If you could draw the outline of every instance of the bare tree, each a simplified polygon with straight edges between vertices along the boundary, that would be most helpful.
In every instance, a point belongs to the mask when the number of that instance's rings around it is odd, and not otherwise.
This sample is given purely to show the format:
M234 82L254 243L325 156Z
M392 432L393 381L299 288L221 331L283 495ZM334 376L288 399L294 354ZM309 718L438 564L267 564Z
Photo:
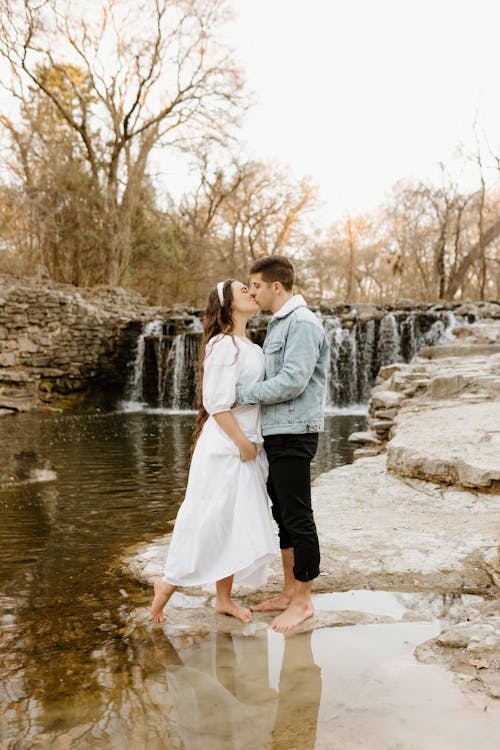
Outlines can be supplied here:
M0 54L10 67L11 77L6 86L13 99L23 105L29 97L30 90L38 93L59 120L60 128L73 139L91 184L90 190L101 211L100 242L105 280L113 285L119 283L129 262L132 245L132 223L153 148L180 146L209 134L220 141L227 138L242 106L240 73L226 50L217 40L218 33L227 16L224 0L142 0L130 11L130 3L119 0L104 0L93 14L69 0L4 0L0 10ZM26 131L12 118L3 118L14 140L21 140Z

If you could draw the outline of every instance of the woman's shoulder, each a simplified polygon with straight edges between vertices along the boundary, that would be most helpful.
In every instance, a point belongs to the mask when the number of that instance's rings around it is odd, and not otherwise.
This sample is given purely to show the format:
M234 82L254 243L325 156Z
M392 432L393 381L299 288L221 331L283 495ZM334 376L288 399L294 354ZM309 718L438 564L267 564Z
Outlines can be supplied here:
M236 345L234 337L229 334L219 333L212 337L208 340L206 345L207 349L216 347L220 349L225 348L233 347Z
M233 335L220 333L210 338L206 344L205 353L205 357L212 355L215 361L227 363L230 356L232 362L239 353L239 348Z

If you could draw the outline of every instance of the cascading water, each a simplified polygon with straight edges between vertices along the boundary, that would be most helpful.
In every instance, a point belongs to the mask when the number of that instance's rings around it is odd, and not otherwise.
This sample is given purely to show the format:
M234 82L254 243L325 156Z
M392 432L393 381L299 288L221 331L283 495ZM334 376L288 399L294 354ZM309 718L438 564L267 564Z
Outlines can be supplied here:
M174 410L188 410L193 408L194 396L196 389L196 367L199 345L203 328L199 319L195 317L186 321L186 333L165 333L169 326L163 321L155 321L145 324L138 338L136 350L125 398L120 405L124 410L131 411L141 410L145 408L158 408Z
M461 321L448 311L415 311L410 312L387 313L381 317L361 320L351 313L348 319L335 315L320 315L331 350L327 402L329 408L349 407L366 404L379 367L400 361L408 361L424 346L431 346L450 337L450 330ZM198 317L186 315L175 317L175 325L170 321L153 321L145 325L139 337L124 408L130 410L148 408L188 410L196 407L197 363L203 325Z
M122 407L130 409L143 404L143 388L144 376L146 339L153 336L157 337L161 336L163 329L163 321L159 320L154 320L145 324L141 333L138 338L135 356L131 373L127 386L125 399L122 403Z
M403 359L401 349L401 339L396 316L392 313L388 313L381 319L378 332L377 353L377 370L386 365L404 360Z

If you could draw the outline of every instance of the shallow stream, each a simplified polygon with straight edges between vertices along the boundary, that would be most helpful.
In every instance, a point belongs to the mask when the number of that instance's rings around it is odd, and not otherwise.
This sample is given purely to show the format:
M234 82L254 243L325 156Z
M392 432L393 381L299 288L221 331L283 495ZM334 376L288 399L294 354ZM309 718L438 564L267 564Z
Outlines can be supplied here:
M0 488L0 748L171 748L204 750L358 748L393 750L498 749L500 715L480 697L466 698L443 668L420 665L412 655L416 645L440 632L440 620L453 616L447 599L379 592L351 592L316 596L317 609L362 611L395 617L399 623L326 628L284 639L261 624L245 634L221 632L200 635L181 631L168 635L131 626L133 613L150 604L150 591L121 572L116 562L129 546L167 531L167 521L175 517L185 487L192 415L140 414L4 417L0 423L0 459L22 450L35 450L54 464L56 480ZM347 435L364 427L364 416L330 415L313 468L314 475L353 458ZM427 612L427 622L404 621L404 615L416 608ZM177 607L205 606L202 600L179 597Z

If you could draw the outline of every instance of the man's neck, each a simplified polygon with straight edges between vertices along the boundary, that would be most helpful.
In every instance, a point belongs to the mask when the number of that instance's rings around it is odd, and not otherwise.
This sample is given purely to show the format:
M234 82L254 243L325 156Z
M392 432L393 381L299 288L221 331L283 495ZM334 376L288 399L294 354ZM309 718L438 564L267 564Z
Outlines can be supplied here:
M295 295L291 292L287 292L287 293L277 296L270 311L274 314L276 313Z

